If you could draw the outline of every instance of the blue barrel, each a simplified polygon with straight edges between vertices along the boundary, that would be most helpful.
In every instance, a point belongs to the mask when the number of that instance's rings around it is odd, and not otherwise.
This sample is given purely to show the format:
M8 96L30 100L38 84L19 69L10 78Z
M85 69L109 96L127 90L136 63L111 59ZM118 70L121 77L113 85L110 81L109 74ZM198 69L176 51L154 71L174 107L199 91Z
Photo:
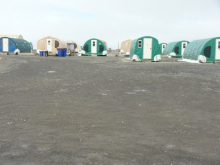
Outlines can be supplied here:
M64 48L63 51L63 57L66 57L67 55L67 48Z
M40 56L44 56L44 51L38 51L40 52Z
M63 57L63 50L60 48L58 48L57 51L58 51L58 55L59 57Z

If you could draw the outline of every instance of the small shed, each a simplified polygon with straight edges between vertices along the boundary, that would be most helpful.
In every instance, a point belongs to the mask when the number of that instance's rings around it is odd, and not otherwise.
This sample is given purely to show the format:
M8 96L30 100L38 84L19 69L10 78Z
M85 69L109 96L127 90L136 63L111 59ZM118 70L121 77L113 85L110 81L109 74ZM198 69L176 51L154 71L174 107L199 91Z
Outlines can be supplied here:
M80 46L77 42L70 40L68 40L67 43L67 49L68 53L70 53L70 49L68 49L68 48L71 42L72 43L74 44L74 49L75 47L74 52L77 53L81 51L81 47Z
M91 38L93 39L89 39L88 42L87 40L83 46L82 51L81 50L82 55L92 55L92 54L100 56L106 56L108 52L107 47L107 45L101 40L95 38Z
M22 35L1 35L0 33L0 38L4 37L13 38L20 39L24 39Z
M23 39L11 38L7 37L3 37L1 38L0 39L0 52L11 53L16 53L14 54L23 53L31 53L32 48L29 42Z
M134 40L132 42L130 50L130 58L135 60L136 61L144 61L144 60L159 61L161 59L159 45L159 43L157 39L153 37L149 36L145 36Z
M167 45L164 50L163 53L163 55L167 55L177 57L182 57L186 48L189 43L189 41L187 41L183 40L183 41L172 42L168 44Z
M215 37L217 38L212 38L197 40L190 42L190 44L186 47L183 58L185 59L194 60L201 62L219 61L220 61L220 37Z
M167 44L168 43L161 43L160 46L160 54L163 54L163 52Z
M38 51L45 50L46 50L50 53L48 54L57 54L57 48L67 48L67 42L66 42L54 37L48 36L49 37L45 37L39 40L38 39L37 47Z

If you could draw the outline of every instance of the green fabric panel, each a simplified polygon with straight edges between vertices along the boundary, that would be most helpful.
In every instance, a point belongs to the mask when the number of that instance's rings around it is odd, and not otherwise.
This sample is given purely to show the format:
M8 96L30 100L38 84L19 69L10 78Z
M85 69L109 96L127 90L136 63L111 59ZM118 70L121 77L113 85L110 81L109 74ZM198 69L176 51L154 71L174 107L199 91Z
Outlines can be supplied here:
M135 53L136 46L137 40L136 38L134 41L133 39L130 49L130 58L132 58Z
M20 53L31 53L31 48L32 50L30 43L23 39L10 38L6 37L1 37L4 38L8 38L8 39L13 41L16 46L16 48L20 50Z
M98 39L94 38L91 39L87 40L89 41L86 41L82 48L82 50L84 50L85 52L84 46L88 44L89 46L89 52L86 52L85 56L86 55L91 55L95 53L91 53L91 40L97 40L97 53L94 54L101 55L102 55L102 52L98 52L100 51L100 47L99 46L100 44L103 45L104 49L103 51L109 51L107 49L107 45L106 47L105 43Z
M174 52L174 48L177 46L175 45L179 43L177 42L171 42L173 43L168 43L164 50L163 54L166 55L170 55L171 52Z
M186 48L184 54L184 59L197 60L198 60L198 56L200 55L204 55L204 49L209 46L211 46L211 53L210 58L207 58L207 61L215 61L215 57L216 43L216 39L220 39L220 37L215 37L217 38L212 38L197 40L191 42Z
M18 50L19 48L20 52L21 53L31 53L31 48L32 50L30 43L23 39L9 38L10 39L14 42Z
M130 52L130 58L134 57L132 56L134 55L138 55L140 59L144 60L143 59L143 52L144 38L152 38L152 58L150 59L146 59L149 60L153 60L156 55L160 54L160 48L158 40L156 38L149 36L145 36L140 38L139 38L133 41L131 45ZM138 48L138 41L141 40L142 42L142 48Z
M179 47L179 53L175 55L179 56L177 55L181 56L182 48L182 42L187 42L189 45L189 41L184 41L186 40L182 41L172 42L168 44L167 45L164 50L163 54L166 55L170 55L170 53L175 52L174 50L178 45Z

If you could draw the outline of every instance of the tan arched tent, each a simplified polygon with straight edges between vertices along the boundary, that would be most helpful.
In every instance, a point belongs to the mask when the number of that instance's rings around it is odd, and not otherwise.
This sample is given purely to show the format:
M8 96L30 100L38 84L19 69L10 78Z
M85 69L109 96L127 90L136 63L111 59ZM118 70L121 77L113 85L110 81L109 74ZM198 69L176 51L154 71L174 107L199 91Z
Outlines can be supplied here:
M74 43L75 47L74 52L80 52L81 51L81 47L77 42L70 40L68 40L67 43L67 48L69 53L70 53L70 49L69 51L68 47L70 44L68 43Z
M130 47L128 46L131 44L130 42L132 42L132 40L131 39L126 40L121 43L121 51L122 53L126 53L127 50L129 50L130 53ZM129 44L130 43L130 44Z
M125 53L130 53L131 43L132 45L132 40L128 40L130 41L126 42L125 49Z
M19 39L23 39L23 36L21 35L0 35L0 38L5 37L14 38Z
M67 42L66 42L54 37L48 36L49 37L45 37L39 40L38 39L37 48L39 50L46 50L51 54L56 54L57 52L57 48L67 48Z
M101 39L102 43L103 41L107 48L107 42L103 40L102 41Z

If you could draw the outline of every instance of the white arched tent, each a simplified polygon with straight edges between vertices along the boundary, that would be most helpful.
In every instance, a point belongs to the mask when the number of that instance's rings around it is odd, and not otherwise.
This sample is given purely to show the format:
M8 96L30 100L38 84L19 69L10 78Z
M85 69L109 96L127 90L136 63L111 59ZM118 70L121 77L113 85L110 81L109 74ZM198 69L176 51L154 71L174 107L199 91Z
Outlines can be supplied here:
M42 50L46 50L50 53L48 54L57 54L57 48L67 48L67 42L66 42L54 37L48 36L49 37L45 37L39 40L38 39L37 48L38 51Z

